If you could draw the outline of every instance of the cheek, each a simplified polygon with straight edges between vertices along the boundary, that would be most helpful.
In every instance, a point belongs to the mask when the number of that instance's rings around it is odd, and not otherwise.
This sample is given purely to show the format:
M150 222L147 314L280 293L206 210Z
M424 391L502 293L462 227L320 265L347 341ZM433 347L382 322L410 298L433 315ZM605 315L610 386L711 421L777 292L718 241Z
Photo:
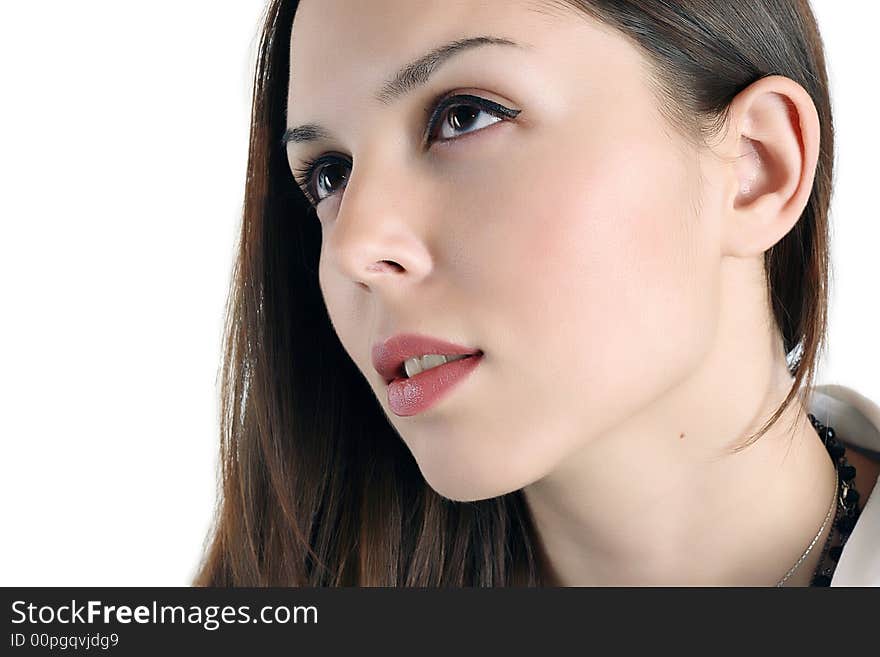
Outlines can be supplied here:
M500 260L492 263L496 286L487 297L512 314L518 335L511 336L515 353L538 346L542 370L548 377L562 376L579 386L608 386L616 377L622 389L633 384L633 373L639 372L644 385L656 386L694 362L702 339L705 344L713 321L711 241L700 225L693 200L696 189L695 177L684 156L663 141L647 142L642 138L625 143L620 139L597 146L580 143L538 154L519 166L528 168L529 185L507 185L517 191L508 197L504 207L508 225L503 241L494 246Z

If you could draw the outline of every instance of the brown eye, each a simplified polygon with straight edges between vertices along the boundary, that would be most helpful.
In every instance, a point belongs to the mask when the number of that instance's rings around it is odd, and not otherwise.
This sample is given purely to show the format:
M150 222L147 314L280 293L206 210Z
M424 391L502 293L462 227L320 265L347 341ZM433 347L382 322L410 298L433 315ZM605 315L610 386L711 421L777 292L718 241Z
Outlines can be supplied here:
M483 111L483 110L470 106L458 106L452 108L448 114L447 124L455 130L460 130L467 129Z
M450 139L456 136L456 132L465 132L479 129L503 120L478 107L471 105L454 105L445 115L445 119L440 127L440 132L441 136L444 134L443 129L448 127L451 131L451 135L441 138ZM490 119L484 119L477 121L480 115L484 115Z
M350 166L345 159L334 156L324 156L315 160L307 162L302 168L294 170L294 176L298 184L311 203L315 205L337 191L337 186L341 186L349 179Z
M493 124L516 116L520 110L511 110L498 104L476 96L468 95L458 95L449 98L438 106L429 122L429 129L432 137L434 125L439 125L438 138L445 141L454 138L461 133L473 132Z
M337 185L341 185L348 179L349 175L348 166L340 166L341 162L335 160L318 169L316 177L316 196L319 201L323 198L322 191L326 193L326 196L330 196L337 191Z

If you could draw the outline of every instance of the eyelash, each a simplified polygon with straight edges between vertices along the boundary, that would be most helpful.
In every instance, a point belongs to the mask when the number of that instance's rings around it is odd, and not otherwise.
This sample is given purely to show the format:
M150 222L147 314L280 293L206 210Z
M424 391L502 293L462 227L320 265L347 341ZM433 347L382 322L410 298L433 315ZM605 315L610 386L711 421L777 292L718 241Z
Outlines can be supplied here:
M443 116L446 110L459 107L475 107L482 111L501 119L517 117L521 110L514 110L477 96L466 94L460 94L447 97L439 101L434 107L427 124L428 142L436 126L439 118ZM313 190L314 177L322 164L336 162L342 158L334 156L325 155L304 162L302 167L293 169L294 178L314 208L323 199L318 199ZM453 141L459 137L454 137L439 140L443 143ZM472 134L478 132L486 128L481 128L464 134Z

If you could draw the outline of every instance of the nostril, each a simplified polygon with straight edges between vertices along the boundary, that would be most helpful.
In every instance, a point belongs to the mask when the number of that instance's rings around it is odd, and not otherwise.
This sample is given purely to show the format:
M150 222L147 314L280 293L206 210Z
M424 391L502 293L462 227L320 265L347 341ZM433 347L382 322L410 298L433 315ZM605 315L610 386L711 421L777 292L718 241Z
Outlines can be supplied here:
M395 271L393 270L399 271L403 269L402 267L392 261L385 260L371 264L367 268L367 270L373 272L382 272L390 270Z

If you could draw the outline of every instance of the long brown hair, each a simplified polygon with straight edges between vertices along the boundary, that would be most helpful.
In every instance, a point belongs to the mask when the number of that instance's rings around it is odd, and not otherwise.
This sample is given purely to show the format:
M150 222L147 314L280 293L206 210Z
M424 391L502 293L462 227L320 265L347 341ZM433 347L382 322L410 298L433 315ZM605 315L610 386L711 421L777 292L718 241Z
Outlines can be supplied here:
M281 142L285 128L291 28L298 3L294 0L270 0L265 15L256 65L243 222L228 300L221 379L221 489L209 546L193 584L216 586L539 586L548 582L541 550L521 491L477 502L450 501L427 486L413 457L386 418L370 386L343 349L332 327L318 286L317 268L321 237L319 222L306 220L311 208L293 180ZM767 289L794 381L788 396L750 443L765 433L805 387L810 390L826 333L828 266L828 209L832 185L833 127L823 47L808 0L765 0L738 4L713 0L653 1L547 0L546 8L572 8L615 28L645 54L653 72L657 98L671 125L685 136L706 138L721 128L731 99L750 84L766 75L785 75L803 86L815 102L821 125L821 147L814 184L807 206L793 230L764 254Z

